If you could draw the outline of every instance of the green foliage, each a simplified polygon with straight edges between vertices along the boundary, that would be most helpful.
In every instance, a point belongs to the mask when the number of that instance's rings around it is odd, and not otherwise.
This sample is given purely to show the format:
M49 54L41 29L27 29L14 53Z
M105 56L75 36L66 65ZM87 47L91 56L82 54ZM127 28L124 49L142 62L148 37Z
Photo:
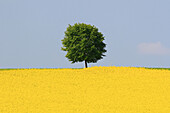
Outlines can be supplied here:
M88 63L94 63L103 58L103 56L106 56L102 53L105 53L106 51L105 49L106 45L107 44L103 43L104 39L104 37L102 33L98 31L98 29L94 26L89 25L82 23L77 23L72 26L70 24L65 32L65 36L63 40L62 41L63 46L62 49L63 51L67 51L66 57L70 60L68 61L72 61L72 63L78 62L82 62L84 61Z

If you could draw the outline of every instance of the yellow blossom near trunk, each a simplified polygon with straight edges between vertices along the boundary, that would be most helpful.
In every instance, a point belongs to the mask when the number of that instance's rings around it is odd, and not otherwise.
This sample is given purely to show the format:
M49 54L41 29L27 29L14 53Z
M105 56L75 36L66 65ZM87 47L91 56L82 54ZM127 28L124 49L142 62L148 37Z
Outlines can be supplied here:
M128 67L91 67L93 68L81 69L29 69L7 70L0 71L0 113L170 113L170 71L166 70L155 70L142 68Z

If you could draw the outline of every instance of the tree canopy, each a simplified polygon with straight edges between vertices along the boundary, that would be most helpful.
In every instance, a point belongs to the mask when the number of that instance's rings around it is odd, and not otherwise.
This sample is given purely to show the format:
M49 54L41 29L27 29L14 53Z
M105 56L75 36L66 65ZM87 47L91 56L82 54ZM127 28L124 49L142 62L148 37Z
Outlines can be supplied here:
M67 51L66 57L73 63L77 62L81 62L85 61L85 66L87 69L87 63L95 63L99 60L103 58L104 54L107 51L105 50L106 44L102 41L104 41L104 37L102 33L98 31L98 27L97 29L94 25L89 25L82 23L77 23L73 25L73 26L69 24L66 31L65 32L65 36L63 40L62 41L63 46L62 49L63 51Z

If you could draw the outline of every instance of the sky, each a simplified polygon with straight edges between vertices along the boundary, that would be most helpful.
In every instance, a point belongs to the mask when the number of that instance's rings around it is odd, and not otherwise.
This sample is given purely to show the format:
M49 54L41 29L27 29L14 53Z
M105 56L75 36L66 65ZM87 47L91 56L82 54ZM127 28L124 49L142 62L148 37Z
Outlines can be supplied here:
M153 67L170 67L170 13L169 15L170 10L169 3L170 5L170 0L0 0L0 68L84 68L84 62L80 62L73 64L65 57L67 52L61 51L62 43L61 41L64 37L64 33L69 24L73 25L76 23L84 23L96 26L105 37L106 49L107 50L106 57L96 63L87 64L91 67L94 66L108 66Z

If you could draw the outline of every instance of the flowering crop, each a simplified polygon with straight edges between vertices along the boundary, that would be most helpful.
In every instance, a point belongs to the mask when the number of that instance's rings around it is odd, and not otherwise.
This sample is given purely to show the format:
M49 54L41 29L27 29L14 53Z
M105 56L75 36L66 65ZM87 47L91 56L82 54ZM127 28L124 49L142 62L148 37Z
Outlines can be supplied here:
M91 67L93 68L81 69L28 69L12 70L0 71L0 113L65 113L170 113L170 71L166 70L154 70L141 68L125 67Z

